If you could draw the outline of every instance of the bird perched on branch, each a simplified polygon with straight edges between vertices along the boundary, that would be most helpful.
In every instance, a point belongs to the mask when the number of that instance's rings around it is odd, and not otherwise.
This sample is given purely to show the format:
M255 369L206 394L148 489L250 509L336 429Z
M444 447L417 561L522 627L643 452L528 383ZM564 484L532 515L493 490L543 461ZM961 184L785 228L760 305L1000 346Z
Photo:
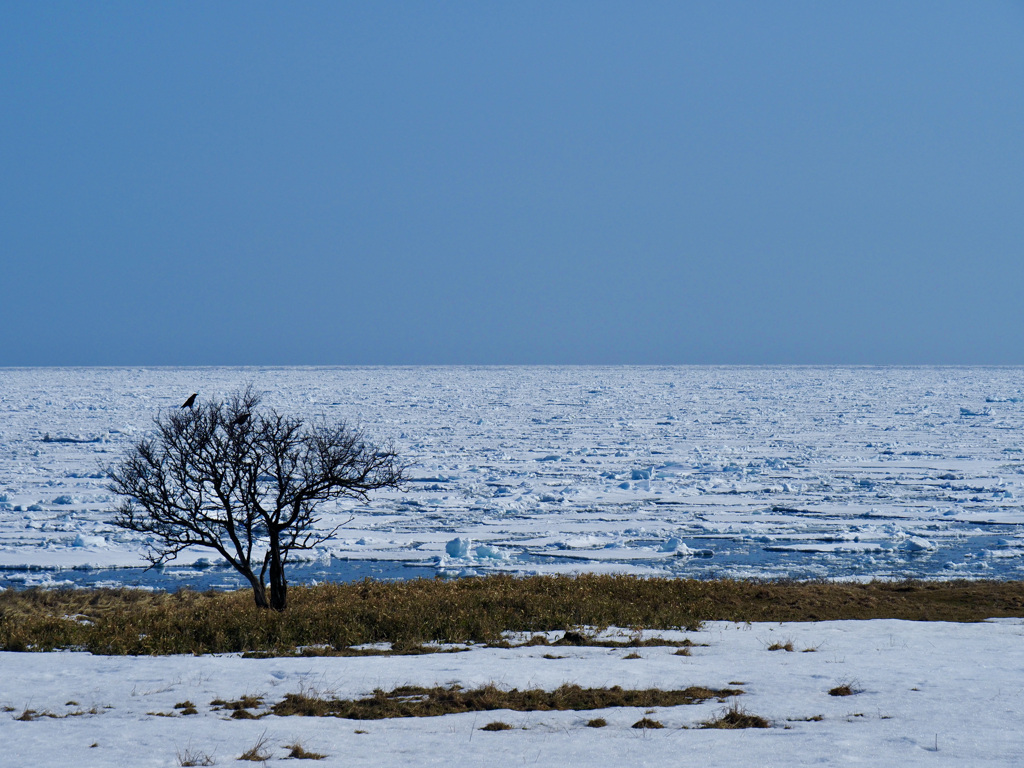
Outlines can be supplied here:
M194 393L181 405L181 409L194 407L193 406L198 393Z

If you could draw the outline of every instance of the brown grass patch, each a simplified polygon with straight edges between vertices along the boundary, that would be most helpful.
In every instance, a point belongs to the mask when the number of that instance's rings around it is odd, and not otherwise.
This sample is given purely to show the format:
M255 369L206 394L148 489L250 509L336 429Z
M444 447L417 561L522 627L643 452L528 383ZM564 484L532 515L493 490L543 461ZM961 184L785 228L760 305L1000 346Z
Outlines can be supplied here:
M517 689L503 690L491 685L469 691L455 686L429 688L405 686L390 691L376 690L372 696L361 699L325 699L298 693L289 694L271 709L274 715L329 716L359 720L405 717L423 717L475 711L507 710L522 711L589 710L616 707L667 707L696 703L710 699L724 700L743 691L731 689L716 690L696 686L681 690L602 688L585 688L575 685L564 685L552 691L533 689L521 691Z
M306 750L301 743L297 743L290 745L286 745L285 748L290 750L288 756L289 758L298 759L305 759L320 760L325 759L327 755Z
M850 684L843 684L830 689L828 692L830 696L840 697L853 695L857 692L852 688Z
M254 709L262 706L264 700L262 696L250 695L245 695L236 700L231 701L220 699L215 699L210 702L212 710L219 710L240 711L248 709Z
M128 589L72 590L8 590L0 594L0 651L78 649L103 654L154 654L246 652L295 655L301 647L306 655L370 655L376 651L351 651L352 646L390 641L394 652L436 652L423 643L500 643L504 632L545 632L583 626L638 626L698 629L701 614L710 608L701 587L680 589L685 582L663 582L620 576L540 577L520 578L504 575L454 580L430 579L291 587L288 610L280 614L255 608L250 591L152 593Z
M265 733L259 737L254 745L237 759L241 761L266 762L272 756L270 752L265 749L268 741Z
M494 721L482 727L479 730L492 732L509 730L514 729L512 725L499 721Z
M718 717L701 723L700 727L707 729L734 729L757 728L771 728L771 723L764 718L748 713L736 704L733 704Z
M231 719L260 719L266 714L254 714L244 709L239 709L234 711L230 715Z
M882 618L962 622L1024 615L1024 581L881 582L858 583L660 579L615 575L543 576L523 578L499 575L480 578L337 584L290 588L288 610L280 614L255 608L250 591L197 593L188 590L166 593L126 589L66 590L6 590L0 594L0 651L76 649L102 654L159 654L248 652L276 655L372 654L382 651L351 651L353 645L392 642L392 652L436 652L423 643L503 643L502 632L567 632L557 644L656 646L673 644L657 639L627 642L596 641L581 634L576 627L642 627L655 630L696 629L706 620L775 622Z

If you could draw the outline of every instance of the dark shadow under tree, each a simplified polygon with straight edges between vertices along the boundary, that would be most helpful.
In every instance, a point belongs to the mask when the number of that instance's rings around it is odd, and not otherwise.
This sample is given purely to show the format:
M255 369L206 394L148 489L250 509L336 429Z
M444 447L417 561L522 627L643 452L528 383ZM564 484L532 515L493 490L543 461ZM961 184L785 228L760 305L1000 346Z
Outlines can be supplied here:
M184 549L197 546L214 549L250 582L257 606L283 611L288 601L285 568L291 551L310 549L332 537L341 526L326 530L318 528L317 506L326 501L347 496L367 500L371 491L402 486L404 468L392 447L370 444L361 432L340 424L313 423L260 408L260 398L251 387L223 401L198 402L191 409L177 409L155 417L156 432L133 446L119 465L111 469L111 490L123 497L116 509L115 525L147 535L147 558L154 567L170 562Z

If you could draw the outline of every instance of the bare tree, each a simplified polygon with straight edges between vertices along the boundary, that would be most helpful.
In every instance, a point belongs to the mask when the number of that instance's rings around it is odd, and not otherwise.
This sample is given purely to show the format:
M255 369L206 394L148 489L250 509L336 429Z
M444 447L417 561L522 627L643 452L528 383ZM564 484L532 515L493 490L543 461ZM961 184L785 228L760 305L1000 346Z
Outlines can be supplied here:
M115 525L147 535L147 558L154 567L173 560L183 549L196 546L214 549L250 582L257 606L282 611L286 606L287 583L284 571L291 551L309 549L331 538L341 525L329 530L318 529L317 505L345 496L366 500L372 490L401 487L405 469L391 446L376 446L366 441L362 432L340 425L330 426L259 409L260 398L250 387L224 401L207 401L156 416L156 432L133 446L120 464L111 469L111 490L124 497L116 508Z

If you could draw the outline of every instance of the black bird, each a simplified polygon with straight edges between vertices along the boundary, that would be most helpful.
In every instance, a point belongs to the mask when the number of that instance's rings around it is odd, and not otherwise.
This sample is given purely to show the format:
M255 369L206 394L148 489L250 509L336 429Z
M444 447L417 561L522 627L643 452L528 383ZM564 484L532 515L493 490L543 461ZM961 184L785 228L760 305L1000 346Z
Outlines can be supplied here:
M232 426L240 426L246 423L250 417L250 413L244 412L235 417L232 422Z
M182 409L189 408L193 407L193 405L198 393L193 393L183 404L181 407Z

